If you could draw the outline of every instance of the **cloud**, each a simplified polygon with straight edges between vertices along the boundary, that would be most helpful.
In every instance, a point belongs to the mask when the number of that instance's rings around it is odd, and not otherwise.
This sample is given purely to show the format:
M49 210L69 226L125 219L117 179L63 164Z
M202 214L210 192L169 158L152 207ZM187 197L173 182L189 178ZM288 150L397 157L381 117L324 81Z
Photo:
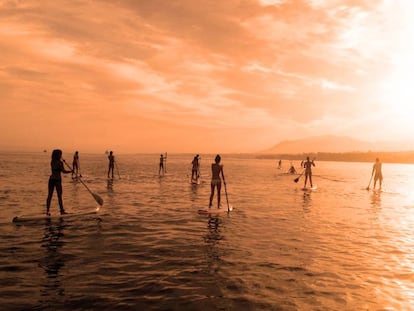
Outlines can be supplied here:
M389 18L387 1L320 1L232 0L215 2L186 0L174 1L155 0L149 1L80 1L74 2L45 0L41 1L0 1L0 47L2 54L0 61L0 89L3 99L0 105L10 119L2 124L1 132L7 127L16 129L13 137L0 137L6 140L24 143L23 135L19 135L19 128L30 122L43 129L58 111L68 121L95 133L104 132L103 140L112 141L121 134L106 130L108 122L113 122L115 127L129 132L128 136L146 143L149 139L139 138L150 127L155 141L163 135L157 129L164 126L172 133L194 132L191 137L219 132L229 138L238 131L250 132L248 140L251 148L264 137L273 144L272 137L266 133L276 131L287 137L304 135L311 125L315 132L328 130L329 126L341 120L344 129L350 129L353 119L376 107L377 98L374 94L382 77L392 69L391 37L396 33L392 26L398 15ZM23 118L19 121L10 121L20 111L35 111L32 118ZM39 130L39 140L49 138L41 136L47 129ZM243 142L239 142L239 149L244 148Z

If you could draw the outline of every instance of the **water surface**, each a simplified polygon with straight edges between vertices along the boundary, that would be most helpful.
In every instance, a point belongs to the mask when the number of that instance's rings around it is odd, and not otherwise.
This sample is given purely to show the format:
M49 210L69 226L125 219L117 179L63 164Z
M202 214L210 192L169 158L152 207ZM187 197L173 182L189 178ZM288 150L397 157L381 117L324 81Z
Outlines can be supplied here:
M383 192L366 191L371 171L371 163L316 162L313 181L319 188L312 192L302 192L303 178L297 183L292 180L296 177L285 173L289 169L286 161L282 170L277 170L277 161L257 159L251 156L222 155L227 184L228 200L235 208L234 212L213 216L199 215L196 210L208 207L210 167L215 155L201 155L202 185L193 186L188 183L193 155L168 155L167 176L158 177L158 155L117 155L118 170L113 181L106 180L107 159L105 155L80 155L83 180L91 190L103 198L105 203L98 215L67 219L55 219L20 225L10 222L15 215L35 215L45 211L50 155L41 153L0 153L0 309L9 310L261 310L409 310L414 308L414 218L413 214L414 196L411 189L414 179L414 165L385 164ZM71 213L92 210L98 205L82 184L66 176L63 181L65 209ZM58 213L57 198L52 199L52 213Z

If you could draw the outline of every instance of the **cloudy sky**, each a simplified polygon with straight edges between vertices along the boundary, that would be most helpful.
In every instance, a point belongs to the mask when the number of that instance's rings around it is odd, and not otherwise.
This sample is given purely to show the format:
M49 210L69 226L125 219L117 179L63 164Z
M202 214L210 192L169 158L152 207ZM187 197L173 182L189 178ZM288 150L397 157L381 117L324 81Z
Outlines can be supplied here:
M365 140L413 140L414 72L414 1L408 0L101 0L0 0L0 149L37 150L57 148L70 151L99 152L111 149L119 153L140 152L250 152L265 149L282 140L329 134L354 137Z

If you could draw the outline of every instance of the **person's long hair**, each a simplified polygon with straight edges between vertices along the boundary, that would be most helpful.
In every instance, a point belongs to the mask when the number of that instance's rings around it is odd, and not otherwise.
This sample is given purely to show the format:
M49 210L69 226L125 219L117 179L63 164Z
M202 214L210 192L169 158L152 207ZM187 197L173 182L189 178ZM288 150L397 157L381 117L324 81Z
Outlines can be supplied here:
M60 149L56 149L54 150L53 151L51 156L51 160L54 161L60 161L62 155L62 151Z

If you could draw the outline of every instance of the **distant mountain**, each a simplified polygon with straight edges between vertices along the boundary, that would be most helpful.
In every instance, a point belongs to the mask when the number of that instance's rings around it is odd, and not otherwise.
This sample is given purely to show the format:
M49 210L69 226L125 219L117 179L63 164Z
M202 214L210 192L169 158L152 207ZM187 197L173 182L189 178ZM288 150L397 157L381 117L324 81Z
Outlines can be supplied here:
M352 152L383 151L392 150L392 144L383 142L379 143L375 143L359 140L349 137L345 137L329 135L324 136L317 136L294 140L289 140L283 141L266 150L261 151L260 153L271 154L296 154L309 153L326 152L333 153Z

